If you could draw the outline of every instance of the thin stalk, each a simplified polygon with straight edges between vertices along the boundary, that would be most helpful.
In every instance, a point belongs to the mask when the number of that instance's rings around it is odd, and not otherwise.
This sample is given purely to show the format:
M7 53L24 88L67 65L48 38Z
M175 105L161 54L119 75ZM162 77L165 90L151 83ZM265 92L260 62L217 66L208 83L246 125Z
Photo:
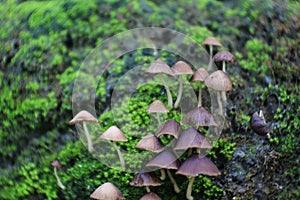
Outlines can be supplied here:
M219 114L222 115L223 115L223 111L221 99L221 94L220 93L222 92L217 91L217 99L219 107Z
M186 194L186 198L189 200L193 200L194 198L191 196L193 183L195 179L195 177L190 177L188 186Z
M194 149L190 148L188 150L188 156L189 158L192 154L193 150Z
M182 75L179 75L179 86L177 98L174 104L174 108L177 108L181 100L182 96L183 86L183 82Z
M151 192L150 188L148 187L150 186L146 186L146 189L147 193Z
M208 69L211 70L212 70L212 65L213 61L212 57L213 53L213 46L211 45L209 45L210 58L209 61Z
M224 59L222 62L222 68L223 72L227 73L226 72L226 63Z
M167 93L168 99L168 106L172 108L173 108L173 101L171 93L168 86L165 81L162 74L159 74L159 76L164 86Z
M198 101L198 107L201 107L202 105L202 84L200 80L199 88Z
M161 126L160 115L159 113L156 113L158 124L160 126Z
M120 162L122 167L125 168L125 163L124 159L120 150L114 141L112 141L112 143L118 154Z
M62 183L57 173L57 169L58 168L54 167L54 173L58 184L60 188L64 190L66 188Z
M83 122L84 133L86 137L88 145L88 151L91 152L93 151L93 146L91 138L87 127L86 122Z
M178 192L179 194L180 190L177 184L175 179L173 177L169 169L167 169L167 173L170 179L173 184L174 190L177 194Z
M166 178L166 174L164 169L160 169L161 175L160 179L163 180L167 179Z

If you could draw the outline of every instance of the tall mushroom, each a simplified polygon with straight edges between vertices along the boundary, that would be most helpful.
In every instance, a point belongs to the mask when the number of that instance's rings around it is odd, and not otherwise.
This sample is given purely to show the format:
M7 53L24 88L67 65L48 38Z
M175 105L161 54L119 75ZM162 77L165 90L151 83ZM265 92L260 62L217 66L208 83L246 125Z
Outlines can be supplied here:
M181 192L175 180L170 171L170 169L178 169L179 163L176 156L170 151L166 150L162 152L155 157L146 164L146 167L156 167L166 169L168 175L170 179L173 184L174 190L177 193Z
M195 71L191 79L190 78L190 82L194 82L199 81L199 85L198 102L198 107L201 107L202 105L202 81L203 83L208 76L208 72L203 68L200 68L196 71Z
M221 94L223 99L226 103L226 97L225 92L228 91L232 90L232 83L228 75L224 72L220 70L217 70L211 74L206 78L205 83L207 87L213 89L217 91L217 99L219 107L219 112L222 116L223 114L223 109L221 99Z
M177 61L171 68L172 72L173 70L173 75L175 75L179 76L179 87L178 91L177 98L174 104L174 108L177 108L180 102L182 97L183 87L183 75L189 74L193 74L193 70L191 68L186 62L182 61Z
M231 53L229 51L223 50L215 54L215 56L213 58L215 62L222 62L222 68L223 72L227 73L226 72L226 63L234 63L236 61L236 57Z
M172 95L168 86L163 77L163 74L169 75L173 76L173 73L169 66L163 61L159 59L158 59L153 63L151 64L147 71L147 73L155 74L159 74L159 76L165 88L168 98L168 106L172 108L173 106L173 102Z
M64 190L66 188L61 181L57 173L57 169L61 170L62 168L62 167L59 161L57 160L56 160L52 162L51 165L52 166L54 167L54 174L55 176L59 187Z
M202 174L210 176L216 176L220 175L220 172L213 162L211 162L208 158L204 157L203 156L202 158L200 154L195 154L189 158L185 161L183 163L179 168L176 174L180 174L189 177L189 182L186 194L186 198L189 200L193 200L193 197L191 196L193 183L195 179L195 177L199 175L200 174Z
M165 105L159 100L155 100L155 101L151 103L147 109L147 112L152 113L156 113L157 116L157 120L160 127L161 124L160 117L160 113L166 113L170 111L165 107Z
M208 69L211 70L213 61L213 46L219 46L219 47L223 45L214 37L209 37L207 38L202 42L202 46L209 46L210 57Z
M75 125L73 124L82 122L85 136L87 140L88 147L88 151L91 152L93 151L93 146L91 138L87 127L86 122L91 122L98 123L98 119L97 119L91 114L87 111L86 110L82 110L76 115L74 117L69 123L71 125Z
M100 139L112 141L112 143L114 147L118 154L119 159L122 167L125 168L125 163L124 159L120 150L116 144L116 142L127 142L128 140L121 130L117 127L116 126L112 126L104 132L100 137Z
M146 189L148 193L151 192L149 187L152 186L158 186L162 185L162 181L158 179L155 175L155 173L151 172L144 172L144 170L142 170L142 171L138 173L130 183L131 186L140 187L146 187Z
M116 186L109 182L106 182L97 188L90 196L90 198L98 200L125 200L125 199L121 192Z

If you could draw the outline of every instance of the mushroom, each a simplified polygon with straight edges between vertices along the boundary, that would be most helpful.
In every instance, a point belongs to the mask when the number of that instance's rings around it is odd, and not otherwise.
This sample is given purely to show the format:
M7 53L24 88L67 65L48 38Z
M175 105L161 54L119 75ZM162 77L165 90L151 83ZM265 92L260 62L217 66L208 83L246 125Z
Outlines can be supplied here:
M174 190L177 193L181 192L180 191L175 179L173 177L170 171L170 169L178 169L179 163L176 156L171 152L167 150L165 150L159 154L146 164L146 167L156 167L166 169L168 175L170 179L173 184Z
M156 113L157 117L157 120L160 127L161 124L160 117L159 113L166 113L170 111L165 107L165 106L160 100L156 100L152 103L151 103L147 109L147 112L154 113Z
M217 99L219 107L219 112L222 116L223 114L223 109L221 101L221 97L220 92L222 92L222 97L225 102L226 102L226 98L225 91L229 91L232 90L232 83L228 75L224 72L220 70L217 70L211 74L206 78L205 83L207 87L213 89L217 91Z
M57 160L56 160L52 162L51 165L52 166L54 167L54 174L56 178L58 184L60 188L64 190L66 188L62 183L57 173L57 169L61 170L62 168L62 167L59 161Z
M189 112L183 117L182 122L189 125L198 127L201 126L217 126L219 125L215 122L214 118L210 112L203 107L202 106L195 109L194 109Z
M265 120L263 114L261 110L260 111L259 115L258 112L253 113L250 120L250 125L253 131L259 135L263 135L261 136L267 135L268 139L270 137L269 135L270 129Z
M236 57L228 51L224 50L222 50L215 54L214 58L213 58L215 62L222 62L222 68L223 72L227 73L226 72L226 63L230 63L228 62L234 63L236 61Z
M121 192L116 186L109 182L106 182L97 188L90 196L90 198L98 200L125 200L125 199Z
M186 194L186 198L189 200L193 200L193 197L191 196L193 183L196 176L200 174L202 174L210 176L216 176L220 175L220 172L213 162L211 162L208 158L204 157L203 156L202 158L200 154L195 154L189 158L181 165L176 173L176 174L180 174L189 177L189 182Z
M163 135L170 135L177 139L178 139L179 136L181 131L181 127L179 123L175 120L171 119L171 120L166 121L159 129L156 134L157 137L159 137Z
M182 61L179 61L175 63L176 64L172 66L171 69L173 71L173 75L178 75L179 77L179 86L177 98L174 104L174 108L177 108L180 102L182 97L183 85L183 78L182 76L186 74L193 74L193 70L191 68L186 62Z
M212 68L213 58L213 46L219 46L219 47L223 45L214 37L210 37L206 38L202 43L202 46L209 46L210 57L208 69L211 69Z
M117 147L116 142L127 142L128 140L121 130L117 127L116 126L112 126L104 132L100 137L100 139L112 141L112 143L114 147L118 154L120 161L122 167L125 168L125 162L121 152L119 148Z
M76 123L82 122L85 136L86 136L87 141L88 145L88 151L91 152L93 151L93 146L91 138L87 127L86 122L91 122L98 123L99 121L91 114L87 111L86 110L82 110L76 115L75 116L69 123L70 125L74 125Z
M198 107L202 106L202 81L203 83L208 76L208 72L203 68L200 68L196 71L195 71L191 79L190 78L190 82L194 82L199 81L199 86L198 103Z
M198 154L199 152L200 154L200 149L211 149L212 147L212 146L205 136L199 132L194 128L188 128L188 129L182 132L175 146L174 145L174 150L184 150L188 149L192 150L192 148L196 148ZM191 155L191 151L190 150L189 155Z
M149 187L152 186L158 186L162 185L162 181L157 178L153 172L144 172L144 170L142 170L142 171L138 173L130 183L131 186L140 187L146 187L146 189L148 193L151 192Z
M161 199L156 193L152 192L149 192L143 196L140 200L161 200Z
M172 108L173 106L173 101L171 93L168 86L165 81L162 74L165 74L173 76L173 73L169 66L163 61L159 59L158 59L153 63L151 64L147 71L147 73L155 74L159 74L159 76L165 88L168 98L168 106Z

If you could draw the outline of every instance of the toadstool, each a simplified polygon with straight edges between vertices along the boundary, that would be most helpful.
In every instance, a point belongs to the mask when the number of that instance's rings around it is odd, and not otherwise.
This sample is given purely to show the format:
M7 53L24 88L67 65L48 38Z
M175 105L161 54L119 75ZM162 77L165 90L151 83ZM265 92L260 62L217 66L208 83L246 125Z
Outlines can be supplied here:
M116 186L109 182L106 182L97 188L90 196L90 198L98 200L125 200L125 199L121 192Z
M61 170L62 168L62 167L59 161L57 160L56 160L52 162L51 165L52 166L54 167L54 174L56 178L58 184L60 188L64 190L66 188L62 183L57 173L57 169Z
M195 71L191 79L190 78L190 82L194 82L199 81L200 84L199 85L198 103L198 107L202 106L202 81L203 83L208 76L208 72L203 68L200 68L196 71Z

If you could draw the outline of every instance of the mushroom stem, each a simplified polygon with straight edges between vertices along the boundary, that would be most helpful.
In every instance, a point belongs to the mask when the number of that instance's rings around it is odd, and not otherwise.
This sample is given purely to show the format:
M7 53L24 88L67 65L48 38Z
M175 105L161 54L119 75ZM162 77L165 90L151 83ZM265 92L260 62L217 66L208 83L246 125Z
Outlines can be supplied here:
M200 82L199 88L198 101L198 107L201 107L202 105L202 83Z
M169 169L167 169L167 173L170 179L173 184L174 190L177 194L178 192L179 194L180 190L177 184L175 179L173 177Z
M171 93L168 86L165 81L162 74L159 74L159 76L165 88L168 98L168 106L172 108L173 106L173 101Z
M226 63L224 59L222 62L222 68L223 72L227 73L226 72Z
M188 157L190 157L192 155L193 149L191 148L189 148L188 153Z
M213 61L212 55L213 57L213 46L211 45L209 45L209 48L210 56L208 69L211 70Z
M160 126L161 126L160 115L159 113L156 113L158 124Z
M88 146L88 151L91 152L93 151L93 146L91 138L87 127L86 122L83 122L83 126L85 135L87 140Z
M223 115L223 111L221 99L221 95L219 91L217 91L217 99L219 107L219 114L222 115Z
M188 186L186 194L186 198L189 200L193 200L194 198L191 196L193 183L195 179L195 177L190 177Z
M163 180L165 180L166 176L165 170L164 169L160 169L161 175L160 179Z
M150 188L148 187L150 186L146 186L146 189L147 193L151 192Z
M125 163L124 159L120 150L114 141L112 141L112 143L118 154L119 159L122 167L125 168Z
M57 173L57 169L58 168L54 167L54 173L58 184L60 188L64 190L66 188L62 183Z
M183 82L182 75L180 75L179 78L179 86L177 98L174 104L174 108L177 108L181 100L182 96L183 86Z

